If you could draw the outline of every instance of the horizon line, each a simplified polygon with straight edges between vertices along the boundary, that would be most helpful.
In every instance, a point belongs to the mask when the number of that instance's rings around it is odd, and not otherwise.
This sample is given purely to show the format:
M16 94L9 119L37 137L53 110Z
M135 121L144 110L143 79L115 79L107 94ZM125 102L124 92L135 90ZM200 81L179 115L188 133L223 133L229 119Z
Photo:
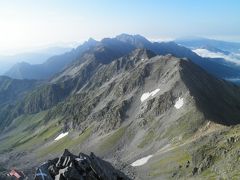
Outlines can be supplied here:
M89 37L84 40L69 41L67 42L62 41L49 43L36 45L31 46L27 47L10 49L6 49L1 52L0 51L0 56L13 56L21 54L30 53L32 53L44 50L50 48L58 47L75 49L76 48L85 42L86 42L90 39L93 39L97 41L100 41L106 38L114 38L118 36L123 34L132 36L139 35L145 38L151 42L173 42L177 40L187 40L202 39L215 40L224 42L235 43L240 43L240 39L236 41L228 38L215 37L215 38L211 36L180 36L178 37L164 36L157 38L150 38L138 33L134 34L130 33L123 33L112 36L99 38L92 37Z

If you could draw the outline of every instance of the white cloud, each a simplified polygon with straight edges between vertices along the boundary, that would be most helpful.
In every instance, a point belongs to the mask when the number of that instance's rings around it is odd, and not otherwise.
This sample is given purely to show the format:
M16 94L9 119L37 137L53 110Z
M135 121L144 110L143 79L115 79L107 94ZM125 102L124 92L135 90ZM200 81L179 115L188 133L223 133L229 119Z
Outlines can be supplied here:
M240 78L226 78L225 80L233 82L237 83L235 82L240 82Z
M194 52L200 56L202 57L215 58L222 58L226 60L227 61L229 61L234 63L240 65L240 54L232 53L231 53L228 55L224 54L220 52L213 52L206 49L196 49L192 51Z

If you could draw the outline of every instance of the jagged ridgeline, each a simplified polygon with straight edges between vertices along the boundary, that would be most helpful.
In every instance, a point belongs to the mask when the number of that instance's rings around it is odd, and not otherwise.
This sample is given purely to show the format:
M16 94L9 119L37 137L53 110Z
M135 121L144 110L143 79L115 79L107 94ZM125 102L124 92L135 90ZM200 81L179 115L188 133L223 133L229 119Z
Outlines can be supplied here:
M214 177L222 177L221 170L225 168L223 164L235 158L236 152L226 159L222 158L222 153L232 151L237 148L237 132L240 121L240 87L219 78L231 76L234 71L229 71L230 67L221 65L200 57L187 48L181 47L174 43L152 43L140 36L122 35L112 39L107 39L97 42L82 53L66 67L46 81L24 80L15 80L4 77L0 82L0 95L1 99L0 122L1 133L0 138L1 145L0 150L0 163L5 163L8 167L15 166L28 170L37 165L42 161L60 154L63 149L67 148L75 152L85 152L94 151L98 156L106 158L121 170L131 177L142 177L146 179L198 177L203 178L210 175ZM25 165L19 165L23 160ZM220 69L213 70L213 66ZM11 159L17 159L14 163ZM228 138L233 136L234 140ZM232 175L236 174L233 170Z

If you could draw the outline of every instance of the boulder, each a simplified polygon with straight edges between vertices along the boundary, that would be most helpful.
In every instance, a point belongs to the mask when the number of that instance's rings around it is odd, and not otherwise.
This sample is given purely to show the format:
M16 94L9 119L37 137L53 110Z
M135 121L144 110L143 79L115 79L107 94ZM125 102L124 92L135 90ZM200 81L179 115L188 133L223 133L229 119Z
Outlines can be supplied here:
M44 163L39 167L37 169L35 176L35 180L43 180L41 179L48 180L130 180L127 176L121 172L117 170L109 163L103 160L96 156L92 152L89 156L81 152L78 156L74 155L67 150L65 150L62 156L53 160L49 160L49 161Z

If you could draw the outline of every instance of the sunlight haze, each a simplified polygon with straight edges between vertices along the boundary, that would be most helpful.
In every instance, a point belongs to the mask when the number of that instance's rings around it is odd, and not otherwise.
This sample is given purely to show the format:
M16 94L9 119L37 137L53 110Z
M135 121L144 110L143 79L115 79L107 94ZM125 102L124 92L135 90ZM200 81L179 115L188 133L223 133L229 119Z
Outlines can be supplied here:
M123 32L131 34L140 34L154 40L169 39L185 36L199 36L222 39L223 40L240 41L240 14L238 9L239 1L234 0L230 1L225 0L219 1L215 0L209 1L205 0L201 1L184 0L182 1L175 0L171 1L159 0L161 1L147 0L124 0L120 2L108 0L79 1L75 0L66 1L62 0L54 0L50 1L44 0L40 1L26 0L19 1L15 0L10 0L6 1L0 1L0 54L19 52L32 48L52 44L78 42L82 42L91 37L98 39L105 37L114 36Z

